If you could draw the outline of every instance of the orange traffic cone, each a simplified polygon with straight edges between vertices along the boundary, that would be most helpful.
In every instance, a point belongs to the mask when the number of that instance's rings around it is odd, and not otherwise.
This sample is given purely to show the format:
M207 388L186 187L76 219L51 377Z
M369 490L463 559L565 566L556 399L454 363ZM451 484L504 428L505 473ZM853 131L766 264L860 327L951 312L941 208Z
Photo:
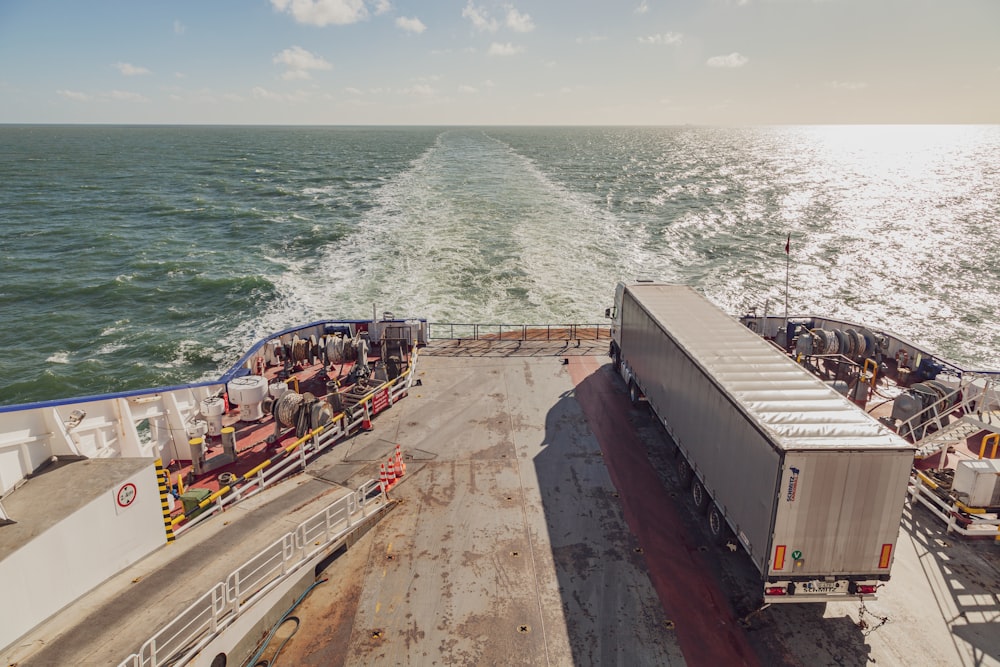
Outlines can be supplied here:
M393 458L390 456L387 460L386 466L387 470L387 476L390 488L394 485L397 480L395 473L394 468Z
M388 480L386 467L384 463L380 463L380 473L379 484L380 492L384 494L388 491Z
M372 431L373 429L371 421L368 402L364 403L364 414L361 426L361 429L365 431Z
M402 457L400 445L397 442L395 451L394 470L395 475L398 479L405 475L405 464Z

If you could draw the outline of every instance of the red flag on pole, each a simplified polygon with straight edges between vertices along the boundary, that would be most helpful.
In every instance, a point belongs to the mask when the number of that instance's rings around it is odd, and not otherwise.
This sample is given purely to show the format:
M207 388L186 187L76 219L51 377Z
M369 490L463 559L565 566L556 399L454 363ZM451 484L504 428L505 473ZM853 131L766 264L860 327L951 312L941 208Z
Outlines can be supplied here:
M786 255L788 255L790 251L790 233L789 233L786 239L786 243L784 248Z

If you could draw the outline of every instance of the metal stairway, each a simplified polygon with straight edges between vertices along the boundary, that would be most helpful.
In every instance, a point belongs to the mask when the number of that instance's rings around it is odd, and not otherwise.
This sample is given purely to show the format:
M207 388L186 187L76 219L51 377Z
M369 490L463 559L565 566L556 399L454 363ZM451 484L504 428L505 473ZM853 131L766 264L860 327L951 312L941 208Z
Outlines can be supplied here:
M913 431L925 434L913 442L917 448L915 459L922 459L938 454L954 443L965 441L969 437L984 430L1000 434L1000 411L991 408L1000 407L1000 394L998 390L996 377L991 375L965 374L953 395L959 398L952 409L945 411L940 409L940 403L932 405L907 421Z
M1000 413L991 413L994 423L990 423L977 419L973 416L965 415L952 422L941 430L931 432L923 438L915 443L918 449L915 454L915 458L920 459L935 455L951 444L964 441L969 437L984 430L1000 434Z

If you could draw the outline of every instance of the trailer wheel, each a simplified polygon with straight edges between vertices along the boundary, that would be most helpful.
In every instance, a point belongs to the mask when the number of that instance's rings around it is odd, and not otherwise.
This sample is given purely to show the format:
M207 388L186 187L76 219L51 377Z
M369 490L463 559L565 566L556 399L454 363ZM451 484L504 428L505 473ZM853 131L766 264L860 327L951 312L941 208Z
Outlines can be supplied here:
M641 393L633 379L631 380L629 382L629 397L630 401L633 406L638 406L641 400Z
M713 503L709 509L708 514L708 525L710 534L713 542L717 545L723 545L729 540L729 530L722 513L716 504Z
M687 489L690 484L693 477L693 472L688 463L682 456L678 460L676 467L678 486L682 489Z
M707 506L709 498L703 484L698 479L693 479L691 487L691 497L695 507L698 512L703 512Z

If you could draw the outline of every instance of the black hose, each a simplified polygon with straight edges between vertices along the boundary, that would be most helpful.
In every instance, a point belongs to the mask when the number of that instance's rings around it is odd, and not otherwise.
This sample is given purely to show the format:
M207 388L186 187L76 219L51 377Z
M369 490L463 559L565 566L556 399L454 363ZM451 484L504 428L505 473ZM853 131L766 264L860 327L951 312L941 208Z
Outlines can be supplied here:
M294 616L288 616L281 621L275 628L279 628L287 622L291 621L295 623L295 627L291 633L286 637L278 647L270 660L262 659L257 662L253 667L276 667L278 657L281 652L287 643L296 633L300 625L300 621L298 617Z
M321 583L325 583L329 579L325 578L312 583L285 612L275 625L272 628L262 644L255 654L243 665L251 665L254 667L273 667L277 656L287 642L297 631L299 624L299 618L290 616L291 613L313 589ZM270 662L265 660L261 661L261 657L267 648L279 628L289 619L295 619L296 627L292 634L283 641L275 653Z

